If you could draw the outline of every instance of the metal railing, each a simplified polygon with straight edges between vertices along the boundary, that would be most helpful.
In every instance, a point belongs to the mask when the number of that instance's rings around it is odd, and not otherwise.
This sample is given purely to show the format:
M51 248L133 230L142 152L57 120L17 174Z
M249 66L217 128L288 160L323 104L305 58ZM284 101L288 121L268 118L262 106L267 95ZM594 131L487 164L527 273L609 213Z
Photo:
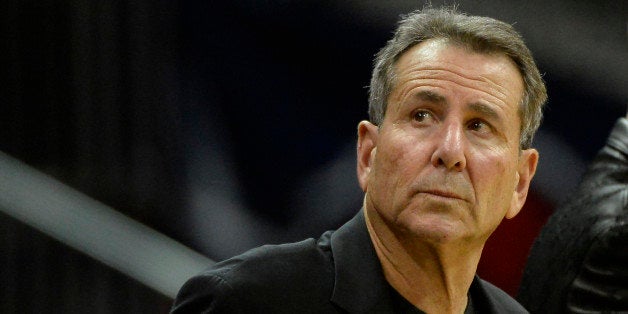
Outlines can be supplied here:
M174 298L185 280L211 265L213 261L168 237L140 223L48 176L12 157L0 152L0 211L113 268L170 298Z

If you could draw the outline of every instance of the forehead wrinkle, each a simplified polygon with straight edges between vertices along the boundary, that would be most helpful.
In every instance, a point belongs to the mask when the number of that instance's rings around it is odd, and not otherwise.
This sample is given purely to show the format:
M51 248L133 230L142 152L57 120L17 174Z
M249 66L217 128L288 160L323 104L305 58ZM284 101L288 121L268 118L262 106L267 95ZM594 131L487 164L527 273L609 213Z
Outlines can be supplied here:
M436 72L440 71L449 72L468 80L487 83L492 86L495 90L503 96L506 97L507 92L507 88L501 85L482 74L481 73L476 75L468 74L468 69L460 66L454 62L443 60L423 60L423 58L414 58L407 61L407 63L404 67L400 69L400 64L395 62L395 72L399 73L399 77L411 72L422 71L432 71ZM493 71L498 73L503 71L505 69L496 69L492 68ZM482 69L482 71L487 71L487 69ZM470 70L473 72L478 70ZM427 64L423 63L427 62Z
M413 85L409 83L419 80L425 80L426 85L433 85L428 83L432 80L442 80L447 76L454 75L463 78L463 80L458 79L448 80L451 82L462 87L469 88L477 90L502 103L507 104L508 94L508 89L502 86L490 79L484 76L475 77L443 67L427 66L423 67L406 69L408 71L401 72L398 78L400 78L405 75L412 76L408 80L404 82L404 85ZM405 95L410 90L417 87L407 86L400 95L401 96ZM482 86L487 86L491 87L487 90L482 89Z

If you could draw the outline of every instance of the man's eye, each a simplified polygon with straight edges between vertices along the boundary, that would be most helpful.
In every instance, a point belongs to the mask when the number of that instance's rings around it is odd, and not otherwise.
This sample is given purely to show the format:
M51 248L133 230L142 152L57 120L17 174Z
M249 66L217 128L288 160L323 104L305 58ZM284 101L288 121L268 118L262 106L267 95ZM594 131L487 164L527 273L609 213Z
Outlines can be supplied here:
M431 113L427 111L418 111L414 113L414 120L415 120L419 122L423 122L431 118Z
M468 125L468 127L470 130L482 132L489 132L490 130L490 126L486 123L480 120L473 120L475 121L471 121Z

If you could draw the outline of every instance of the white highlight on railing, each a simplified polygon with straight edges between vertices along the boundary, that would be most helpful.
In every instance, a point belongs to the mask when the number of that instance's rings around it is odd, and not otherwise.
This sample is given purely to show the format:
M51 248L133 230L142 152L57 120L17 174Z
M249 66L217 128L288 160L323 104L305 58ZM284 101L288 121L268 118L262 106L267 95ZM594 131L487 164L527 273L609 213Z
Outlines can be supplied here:
M0 210L10 216L127 275L170 298L174 298L179 289L188 278L213 264L211 260L166 236L138 222L46 175L12 157L0 152Z

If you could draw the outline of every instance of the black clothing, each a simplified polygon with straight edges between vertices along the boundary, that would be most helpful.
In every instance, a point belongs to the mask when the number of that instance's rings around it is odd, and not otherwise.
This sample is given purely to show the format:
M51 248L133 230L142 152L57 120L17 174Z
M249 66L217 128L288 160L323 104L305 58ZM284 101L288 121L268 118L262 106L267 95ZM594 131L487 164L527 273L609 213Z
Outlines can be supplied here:
M527 262L518 296L519 301L533 313L560 313L567 312L586 313L620 311L628 311L628 119L622 118L616 124L605 146L599 153L585 175L573 200L552 215L534 244Z
M298 243L262 246L220 263L188 281L181 290L172 308L173 314L206 312L227 313L422 313L401 296L386 280L368 233L363 214L361 210L356 216L336 231L327 231L318 240L308 239ZM474 310L478 313L527 313L518 303L504 292L476 276L469 291L472 307L468 306L467 311Z

